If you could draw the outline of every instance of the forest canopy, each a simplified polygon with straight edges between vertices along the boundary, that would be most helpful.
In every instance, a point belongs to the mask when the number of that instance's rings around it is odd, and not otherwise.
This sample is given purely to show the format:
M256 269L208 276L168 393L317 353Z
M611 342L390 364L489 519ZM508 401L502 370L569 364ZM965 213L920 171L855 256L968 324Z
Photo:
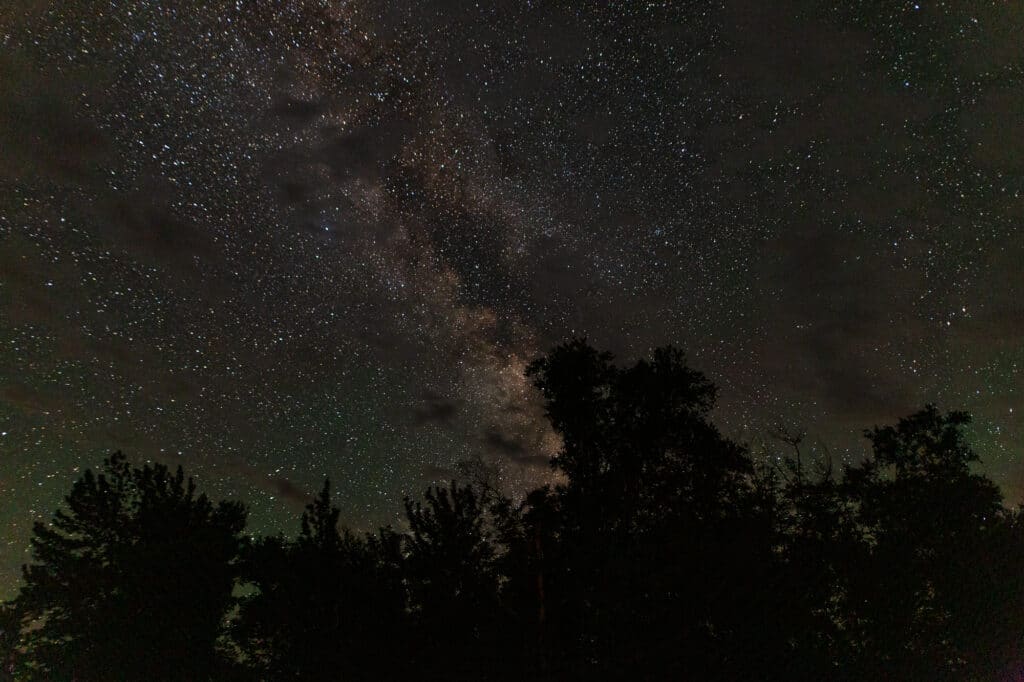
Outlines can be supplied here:
M780 435L777 456L765 460L721 433L710 420L717 389L671 346L625 367L579 338L553 349L527 369L563 446L550 462L562 481L512 499L483 482L451 482L405 502L405 527L358 535L340 524L329 480L306 508L296 538L245 535L247 511L240 502L212 502L183 471L158 464L133 465L119 452L77 480L49 524L37 523L20 593L0 610L2 680L300 680L425 679L960 680L1018 679L1024 667L1024 527L1020 511L1005 508L998 486L971 468L980 458L964 437L969 415L928 406L890 426L868 429L871 454L861 462L837 468L829 461L806 461L799 436Z

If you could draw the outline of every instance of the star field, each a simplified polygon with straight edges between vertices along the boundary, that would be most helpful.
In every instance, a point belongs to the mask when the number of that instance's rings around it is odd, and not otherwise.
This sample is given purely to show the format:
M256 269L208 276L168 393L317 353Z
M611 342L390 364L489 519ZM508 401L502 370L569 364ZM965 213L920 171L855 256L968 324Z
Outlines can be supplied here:
M892 421L928 402L975 413L974 439L988 469L1014 502L1024 495L1020 406L1024 332L1021 221L1024 215L1024 12L1012 2L848 2L598 3L594 4L216 0L199 4L136 2L26 2L0 16L0 519L0 585L15 585L33 520L49 518L75 476L111 451L184 465L213 496L240 497L252 506L252 532L293 532L304 501L330 475L346 521L359 529L396 521L403 496L455 475L463 462L482 460L510 492L548 481L547 458L557 447L522 372L529 360L574 333L627 359L673 342L720 387L716 419L725 431L756 446L771 423L797 424L837 458L857 458L863 428Z

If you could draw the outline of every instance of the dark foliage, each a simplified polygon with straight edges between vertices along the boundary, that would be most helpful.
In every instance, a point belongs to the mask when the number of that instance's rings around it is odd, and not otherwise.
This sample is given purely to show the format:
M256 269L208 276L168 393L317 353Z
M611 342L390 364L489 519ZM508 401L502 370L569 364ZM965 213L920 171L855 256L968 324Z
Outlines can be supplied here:
M402 558L399 536L385 528L376 535L361 538L338 528L339 510L331 505L330 484L326 481L322 491L303 513L300 536L292 543L279 538L266 538L254 543L242 564L241 579L258 590L244 599L232 633L248 656L251 669L261 678L271 680L286 679L319 680L364 679L376 676L390 678L401 669L400 660L389 653L404 642L404 621L405 597L401 582Z
M828 461L804 462L800 436L778 435L793 451L757 461L746 448L724 437L709 420L716 389L672 347L623 369L579 339L556 348L528 368L563 447L552 461L559 483L530 492L519 502L498 495L490 485L447 485L405 502L407 529L359 536L341 527L328 482L307 508L297 537L239 541L246 514L238 504L213 505L178 474L159 466L133 469L117 454L98 477L87 471L49 526L37 525L33 545L36 562L25 570L25 585L18 599L0 610L0 650L7 679L152 680L244 679L257 680L565 680L675 679L684 680L1012 680L1024 670L1024 524L1020 512L1006 509L996 485L970 468L979 458L965 440L966 413L942 414L932 405L890 427L870 429L871 457L836 474ZM232 586L244 593L233 612Z
M239 551L247 513L242 504L225 502L215 505L204 495L197 495L194 481L157 464L133 469L119 452L105 461L103 474L84 473L65 500L66 509L58 510L50 524L36 523L32 545L35 562L24 569L24 585L13 607L22 622L29 625L23 639L24 652L18 657L18 679L132 680L213 679L224 675L217 645L226 612L231 605L235 573L233 562Z

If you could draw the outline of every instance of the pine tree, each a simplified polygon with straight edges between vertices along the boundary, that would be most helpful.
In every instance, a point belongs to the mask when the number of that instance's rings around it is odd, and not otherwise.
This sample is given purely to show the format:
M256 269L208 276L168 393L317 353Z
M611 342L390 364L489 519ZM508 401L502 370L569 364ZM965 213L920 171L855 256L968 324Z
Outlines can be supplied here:
M341 679L392 679L405 658L386 653L404 641L403 621L405 602L400 573L401 556L398 536L386 528L375 535L360 537L339 525L340 510L332 503L330 481L326 479L320 493L307 505L301 519L300 533L294 542L271 537L255 543L243 563L244 578L257 590L243 601L234 631L235 638L259 671L270 679L295 679L326 682Z
M96 476L90 469L78 480L49 524L36 523L31 541L34 562L24 568L24 585L15 604L25 618L41 624L26 635L25 661L42 676L82 680L202 680L215 673L220 665L216 646L226 611L231 605L235 570L232 564L239 551L247 514L241 503L221 502L215 506L204 494L197 495L194 480L186 479L180 466L174 474L161 464L132 468L122 454L117 453L104 461L104 471Z

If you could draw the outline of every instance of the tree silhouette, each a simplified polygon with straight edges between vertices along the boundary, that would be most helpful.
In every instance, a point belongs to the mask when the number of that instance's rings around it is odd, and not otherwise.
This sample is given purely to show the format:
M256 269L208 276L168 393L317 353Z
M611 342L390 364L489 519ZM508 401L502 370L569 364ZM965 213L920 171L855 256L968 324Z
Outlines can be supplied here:
M485 508L472 486L461 486L453 481L449 486L427 489L423 503L405 499L405 509L410 531L405 540L405 577L408 585L411 613L419 642L417 661L428 677L440 679L453 676L463 679L491 677L494 654L498 600L498 578L494 566L495 550L488 527Z
M503 497L493 480L429 488L420 500L405 499L406 530L357 535L341 526L328 481L306 508L294 540L279 536L240 541L246 511L240 504L213 504L182 475L157 464L132 469L118 453L98 476L86 471L49 525L37 524L23 590L13 603L0 605L0 679L109 680L395 680L640 679L721 680L1019 680L1024 660L1024 513L1004 508L998 487L971 469L980 459L967 441L968 414L927 407L893 425L868 430L871 456L836 473L827 458L809 462L801 449L803 435L775 434L793 453L771 452L756 468L747 448L724 437L710 421L716 389L672 347L625 366L576 339L534 362L528 370L563 446L552 460L559 482L527 492L520 501ZM225 614L237 603L229 628L235 661L226 661ZM235 602L230 593L237 580L246 592Z
M24 584L16 604L24 618L39 624L24 635L26 678L92 680L203 680L218 675L221 664L216 645L226 611L231 605L235 570L232 564L239 550L247 512L240 503L221 502L215 506L205 495L197 495L194 481L185 478L180 466L174 475L162 464L131 467L120 452L105 460L103 473L96 475L88 469L65 499L66 509L58 510L49 524L36 523L31 540L34 563L24 568Z
M551 465L565 473L569 484L561 489L565 494L595 502L588 516L603 510L611 526L657 523L665 516L664 503L673 504L669 512L683 511L698 515L715 514L727 497L739 493L753 469L743 448L723 438L707 417L715 402L716 389L703 374L687 367L682 352L672 347L655 349L651 360L642 359L624 370L613 365L611 354L598 352L581 339L575 339L529 365L527 372L544 398L545 413L564 443Z
M853 657L849 618L850 610L849 589L850 577L862 563L866 548L864 533L855 518L853 503L835 476L830 460L819 461L817 466L807 466L800 451L802 437L792 438L784 435L782 439L794 450L790 457L770 451L770 456L779 462L779 467L763 471L760 478L772 505L771 522L768 530L777 553L777 581L771 586L777 596L772 625L782 643L782 653L776 661L773 679L843 679Z
M1003 544L1016 536L1017 519L1003 508L1000 491L990 480L970 471L970 465L980 459L966 441L963 430L971 418L964 412L941 413L930 404L921 411L902 420L894 427L876 428L865 433L872 443L873 457L845 472L844 484L856 507L856 516L867 537L870 549L851 580L853 619L864 625L857 634L864 651L861 663L866 673L887 671L905 679L925 675L933 679L986 679L996 671L985 669L992 658L1005 658L996 651L1009 645L992 631L980 638L977 619L993 613L991 595L1007 591L998 581L1017 586L1016 606L1020 604L1020 547ZM1018 628L1012 638L1019 643L1024 630ZM1011 622L1020 623L1020 615L1011 613ZM998 555L1002 559L997 566L990 564Z
M401 660L387 654L390 649L404 643L404 594L400 573L400 536L385 528L376 535L361 538L338 526L339 509L331 504L330 481L326 480L320 493L305 509L298 538L292 543L278 537L256 541L243 563L243 577L258 590L244 600L233 632L259 673L269 679L334 680L341 679L392 678L400 668Z
M559 601L548 600L549 630L559 641L551 646L573 652L572 667L611 677L635 674L709 675L707 666L727 661L733 674L744 674L745 664L722 656L722 648L753 652L751 627L761 594L748 588L761 570L769 570L773 556L752 484L753 468L744 448L723 437L707 418L715 399L715 389L702 374L687 367L682 353L672 347L657 349L650 360L642 359L626 369L613 366L612 357L577 339L556 348L530 366L527 372L543 395L546 414L564 442L553 464L567 479L544 504L555 507L558 529L545 529L561 539L560 546L546 548L546 579Z

